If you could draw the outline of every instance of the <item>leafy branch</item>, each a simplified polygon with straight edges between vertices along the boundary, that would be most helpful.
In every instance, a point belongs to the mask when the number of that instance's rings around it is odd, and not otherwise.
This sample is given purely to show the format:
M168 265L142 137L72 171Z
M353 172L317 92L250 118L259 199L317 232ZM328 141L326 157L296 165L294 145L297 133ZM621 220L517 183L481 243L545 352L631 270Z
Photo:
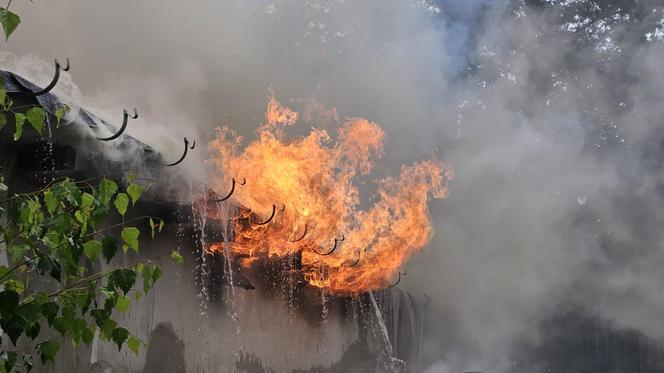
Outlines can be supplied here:
M68 340L75 346L82 342L89 345L97 332L102 340L115 343L120 350L124 345L136 354L145 343L117 323L112 316L113 311L126 312L133 303L128 293L133 292L136 301L149 291L163 274L156 261L162 256L169 255L174 262L182 263L183 259L179 252L174 251L124 265L114 267L111 263L121 250L125 256L130 249L138 255L140 248L141 229L130 224L148 220L151 239L164 228L164 221L154 216L142 216L125 220L125 216L141 197L144 187L135 181L142 180L131 175L127 186L122 191L116 182L103 176L82 180L54 179L38 190L6 196L9 190L0 169L0 218L4 218L5 224L0 226L0 242L4 247L0 252L8 254L11 266L0 266L0 327L11 343L0 343L0 373L16 371L30 371L34 368L33 355L38 356L42 365L54 360L62 340ZM46 111L38 105L16 105L6 91L4 82L0 78L0 132L13 121L13 141L22 139L26 122L41 136L47 117ZM0 7L0 22L7 40L21 22L20 17L9 10L12 0L4 7ZM64 106L57 109L54 114L58 126L68 108ZM45 338L44 327L58 332L62 338ZM104 226L100 225L116 215L122 221ZM20 349L16 347L19 339L25 340ZM142 293L137 289L139 280L142 284ZM121 227L119 237L112 233Z
M124 344L136 354L143 343L111 318L113 309L123 312L131 305L131 299L127 296L140 278L143 284L143 292L148 292L163 273L154 260L168 254L177 262L181 262L181 255L173 252L123 266L94 270L102 265L102 259L108 265L121 249L125 255L130 250L139 253L141 229L131 224L148 220L152 238L164 228L164 221L156 217L146 216L124 219L129 208L137 203L143 191L142 185L131 183L123 190L112 180L104 178L95 186L86 181L75 182L66 178L34 192L19 194L7 201L6 224L1 227L8 253L14 264L10 267L0 266L0 326L15 346L21 335L33 341L40 335L42 321L75 344L82 342L88 344L97 329L102 339L114 342L120 350ZM34 345L42 363L51 362L59 348L59 342L53 339ZM5 351L0 354L0 362L4 361L4 370L9 371L18 367L17 359L23 359L28 352ZM29 281L37 277L50 278L51 283L60 288L46 293L40 288L31 289ZM107 225L100 225L114 212L123 220ZM119 239L109 233L121 227ZM28 365L22 364L19 369L30 370ZM100 280L107 280L103 287Z

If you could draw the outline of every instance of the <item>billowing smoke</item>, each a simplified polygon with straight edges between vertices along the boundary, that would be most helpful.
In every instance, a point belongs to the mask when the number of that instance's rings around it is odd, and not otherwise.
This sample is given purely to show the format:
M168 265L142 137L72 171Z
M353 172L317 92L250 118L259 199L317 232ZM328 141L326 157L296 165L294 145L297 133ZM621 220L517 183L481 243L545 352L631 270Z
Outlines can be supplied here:
M155 146L170 142L177 145L181 135L210 141L216 126L227 125L248 136L261 118L270 86L281 101L296 107L311 97L337 108L342 116L363 116L387 129L386 157L376 176L395 173L400 165L430 154L434 148L454 166L455 178L449 198L431 205L437 233L427 252L410 264L402 283L410 292L431 297L423 359L430 372L487 371L537 371L546 367L547 328L558 315L575 310L612 330L632 330L642 339L656 341L664 338L662 283L662 226L664 218L662 159L664 103L664 7L656 1L438 1L274 1L252 0L214 1L59 1L14 5L25 21L6 46L15 56L35 55L44 60L71 57L73 81L80 87L83 102L106 113L115 108L138 106L148 124L135 124L128 132Z

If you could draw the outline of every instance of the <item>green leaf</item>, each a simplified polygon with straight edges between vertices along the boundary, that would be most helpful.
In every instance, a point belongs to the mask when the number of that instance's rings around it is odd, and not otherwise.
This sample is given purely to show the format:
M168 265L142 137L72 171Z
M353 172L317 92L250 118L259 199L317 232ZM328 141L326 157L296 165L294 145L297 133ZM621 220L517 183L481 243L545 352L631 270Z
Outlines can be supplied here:
M3 193L7 191L8 189L7 185L1 182L0 183L0 193Z
M81 330L81 337L85 344L89 346L90 346L91 342L93 341L94 335L93 331L88 327L87 326Z
M144 293L146 293L147 294L152 286L153 282L152 277L152 268L148 267L149 266L144 266L141 271L141 273L143 281L143 287Z
M12 290L6 290L1 292L0 293L0 316L5 317L11 315L18 306L19 300L19 294Z
M62 316L55 319L53 323L53 329L57 330L62 337L66 337L68 334L70 335L75 332L76 325L75 324L76 320L75 315L75 310L69 306L65 306L62 310Z
M0 8L0 22L4 31L5 36L7 41L10 36L15 30L17 28L21 21L20 17L16 14L4 8Z
M143 280L143 287L144 293L148 293L150 289L154 286L154 283L160 279L163 273L160 267L156 265L150 267L146 266L142 269L141 273Z
M41 205L38 201L30 199L26 203L21 206L20 219L20 223L26 225L30 227L35 226L40 222Z
M38 336L41 329L41 325L40 322L34 322L26 328L25 332L26 336L33 340Z
M41 309L40 305L26 301L26 297L21 300L23 304L19 306L19 307L15 312L21 314L27 321L32 323L37 322L41 322L42 316Z
M87 285L87 292L82 296L77 304L80 308L81 314L83 315L87 313L91 305L94 301L96 307L96 299L97 281L90 281Z
M48 296L46 293L42 292L38 292L32 296L33 300L33 303L40 306L48 302Z
M120 351L123 344L127 339L129 335L129 332L125 329L121 327L118 327L113 331L112 336L113 341L117 344L118 348Z
M58 200L51 190L48 190L43 193L45 203L48 211L51 216L54 214L57 208L59 202Z
M39 352L42 363L45 363L49 361L53 361L60 347L58 342L54 340L50 340L39 344L37 347L37 351Z
M91 208L94 202L94 196L86 192L85 191L82 195L81 209Z
M121 235L126 245L131 248L138 253L139 247L139 242L138 240L140 233L139 229L134 227L126 227L122 229Z
M103 204L108 207L111 199L116 193L118 188L116 183L113 181L105 178L99 183L100 198Z
M23 316L18 313L13 314L8 317L3 317L0 321L0 326L3 330L10 338L15 347L16 346L16 342L28 325L26 320Z
M102 336L106 339L110 339L112 336L113 332L117 326L117 324L114 320L110 319L107 318L104 322L101 328Z
M133 207L138 200L141 194L143 189L140 185L136 184L130 184L127 188L127 194L131 197L132 205Z
M44 121L46 117L46 114L44 109L40 107L33 107L26 112L26 118L33 128L41 135L42 133Z
M86 313L88 309L94 298L94 292L91 297L89 292L77 292L72 296L73 300L73 303L77 306L78 306L81 311L82 314Z
M98 258L102 251L102 244L100 241L96 240L91 240L87 242L86 242L83 246L84 255L93 262Z
M129 202L129 198L127 194L123 193L119 193L116 198L114 204L119 214L124 217L126 213L128 206Z
M6 280L4 284L4 289L6 290L10 290L14 291L19 294L23 293L25 289L25 284L21 281L13 279L9 279L11 280Z
M82 193L78 187L75 183L68 179L61 182L53 187L54 192L60 199L64 199L63 198L74 206L78 207L81 203L81 198Z
M163 273L160 267L156 266L153 266L152 277L153 282L154 282L158 281L161 277Z
M16 130L13 137L14 141L15 141L19 140L22 136L23 132L23 128L26 118L24 114L20 113L15 113L15 122Z
M19 260L23 257L24 253L30 250L30 246L29 246L25 244L21 244L17 245L13 245L9 246L8 251L10 255L10 258L15 262Z
M87 324L85 320L80 318L74 318L70 324L70 333L72 341L75 347L80 340L83 334L87 328Z
M115 308L118 299L120 295L115 291L111 291L107 296L108 296L106 300L104 302L104 309L110 312Z
M7 121L7 117L5 113L0 113L0 130L6 125ZM4 90L0 90L0 96L4 96L4 92ZM4 102L4 97L3 98L2 102Z
M57 303L53 302L46 302L48 303L44 303L41 307L42 313L51 327L54 321L57 316L60 307Z
M110 236L105 236L102 242L102 247L103 255L106 260L108 264L114 256L117 252L118 248L118 244L116 239L114 237Z
M149 223L151 230L151 237L154 241L155 235L155 227L156 227L152 217L149 218Z
M43 237L41 241L49 248L52 249L59 247L59 245L63 244L66 238L65 235L53 229L49 229Z
M4 88L4 83L6 83L2 80L0 80L0 106L4 106L6 95L6 91Z
M74 216L81 224L80 236L82 237L86 234L89 216L89 211L86 211L80 210L75 212Z
M91 311L90 310L90 314L95 321L96 325L97 324L101 329L105 323L109 318L111 314L112 313L108 310L104 309L95 309Z
M95 228L105 219L109 216L109 208L101 203L101 201L97 200L94 205L90 212L90 224Z
M70 111L70 108L66 105L57 109L56 108L55 114L57 126L59 126L62 118L63 118L66 113Z
M141 344L141 341L137 338L131 335L127 341L127 345L132 352L137 356L138 356L138 351Z
M122 296L118 298L116 305L116 307L120 312L125 313L129 308L131 304L131 299L126 296Z
M132 270L126 269L119 269L114 271L109 275L108 284L110 288L122 290L124 294L127 294L131 289L135 282L136 278L136 274Z
M170 255L171 259L178 264L183 264L183 258L181 254L178 251L174 250L173 250Z

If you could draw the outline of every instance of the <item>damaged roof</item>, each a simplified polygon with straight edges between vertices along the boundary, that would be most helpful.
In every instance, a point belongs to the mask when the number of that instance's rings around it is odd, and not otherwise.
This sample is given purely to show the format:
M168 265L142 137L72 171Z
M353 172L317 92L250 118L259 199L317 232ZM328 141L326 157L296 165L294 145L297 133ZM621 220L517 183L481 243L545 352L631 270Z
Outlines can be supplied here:
M140 171L142 175L155 180L173 179L174 176L185 177L179 173L167 172L168 166L175 166L184 160L188 151L195 148L195 141L191 143L185 137L183 153L164 156L149 145L125 133L126 128L130 120L139 118L135 108L132 115L123 109L123 123L119 126L114 125L82 107L72 107L51 91L57 84L62 70L69 71L69 60L63 68L56 59L54 76L48 85L42 88L25 78L10 71L0 70L0 78L5 90L14 103L14 111L23 112L35 106L43 107L46 115L45 119L49 132L43 136L31 131L25 133L19 141L11 141L10 129L15 126L14 115L9 115L5 126L0 132L0 143L4 144L0 153L11 151L20 154L21 147L37 148L41 144L52 153L54 148L66 148L73 153L74 165L67 165L66 169L58 170L62 174L81 174L104 175L121 179L130 171ZM164 193L161 189L159 194L154 197L158 200L171 200L170 195L175 192ZM58 123L57 116L62 109L68 110ZM32 152L32 157L42 159L45 155ZM53 154L48 155L53 158Z
M67 66L63 69L56 59L55 65L56 69L55 76L49 85L43 89L30 81L15 73L4 70L0 70L0 76L4 84L5 91L15 100L41 106L46 111L46 119L49 124L56 123L56 111L61 108L68 107L60 98L51 92L57 83L60 75L60 70L69 71L69 61L67 61ZM123 133L129 116L125 109L123 126L118 128L84 108L78 107L76 108L68 108L73 111L65 116L59 126L67 126L73 124L78 124L90 128L95 134L99 132L107 132L113 134L120 134L116 138ZM147 153L156 153L153 148L128 135L124 135L128 140L135 142ZM139 116L134 108L134 120Z

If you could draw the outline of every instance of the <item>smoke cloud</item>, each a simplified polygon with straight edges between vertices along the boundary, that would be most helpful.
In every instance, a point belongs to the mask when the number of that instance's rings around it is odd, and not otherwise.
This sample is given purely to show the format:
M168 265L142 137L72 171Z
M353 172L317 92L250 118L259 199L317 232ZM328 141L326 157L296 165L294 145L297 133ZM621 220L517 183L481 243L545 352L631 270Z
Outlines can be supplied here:
M655 1L438 1L279 1L245 0L219 1L128 0L79 2L60 0L15 5L24 22L8 44L2 63L40 82L49 80L48 68L31 69L45 60L72 58L72 91L89 108L111 119L127 107L138 107L144 120L131 125L127 132L163 151L178 154L181 136L210 141L215 126L228 125L244 135L251 135L262 115L270 86L282 102L301 110L308 97L337 108L341 116L361 116L380 124L387 132L386 157L376 175L397 174L399 165L428 156L435 149L454 166L455 178L449 199L432 202L431 211L437 232L428 250L410 263L402 284L411 293L431 297L422 361L428 372L491 371L539 371L545 364L534 355L523 357L522 347L546 345L542 324L563 310L576 307L613 328L633 330L646 340L663 340L661 284L664 280L661 227L664 222L663 159L664 77L664 8ZM207 155L198 151L188 165L202 164Z

